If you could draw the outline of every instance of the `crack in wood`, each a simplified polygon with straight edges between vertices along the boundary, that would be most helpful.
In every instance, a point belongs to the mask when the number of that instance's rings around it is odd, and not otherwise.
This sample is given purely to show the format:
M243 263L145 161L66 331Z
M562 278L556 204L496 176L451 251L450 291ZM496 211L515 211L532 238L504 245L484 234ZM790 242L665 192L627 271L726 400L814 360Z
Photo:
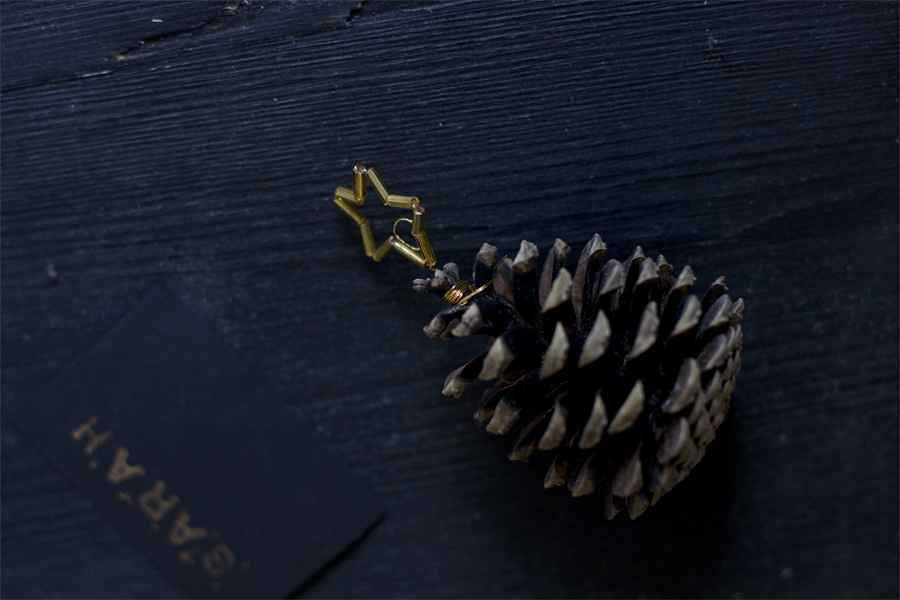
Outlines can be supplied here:
M148 37L139 41L127 49L109 56L106 60L121 60L144 49L147 44L165 43L180 37L196 33L212 25L216 26L226 22L225 19L232 19L245 12L250 8L251 4L250 0L244 0L226 6L213 18L205 19L196 25ZM267 3L261 3L257 5L261 11Z
M348 25L351 25L354 20L360 17L366 6L368 0L362 0L357 7L349 11L348 15L345 20Z

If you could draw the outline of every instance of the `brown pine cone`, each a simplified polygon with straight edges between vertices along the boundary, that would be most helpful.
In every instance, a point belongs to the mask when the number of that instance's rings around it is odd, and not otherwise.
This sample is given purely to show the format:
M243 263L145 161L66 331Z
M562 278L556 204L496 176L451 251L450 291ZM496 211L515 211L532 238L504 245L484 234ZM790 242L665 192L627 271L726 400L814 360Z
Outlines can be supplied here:
M493 280L493 285L462 306L452 306L437 314L424 330L427 335L444 339L480 334L495 338L486 351L449 375L442 393L458 398L477 380L497 380L486 392L474 418L487 423L489 433L506 434L518 422L523 423L509 459L528 461L537 448L557 453L543 484L546 488L566 484L575 497L600 491L606 494L606 516L609 520L625 507L634 519L685 477L702 458L726 414L740 366L742 299L731 302L722 276L715 281L702 298L688 294L697 279L687 265L676 278L662 254L656 261L646 258L639 246L623 264L613 259L600 266L607 247L595 234L580 256L574 278L565 267L570 248L558 239L537 276L538 249L524 240L514 261L505 259L495 268L497 249L485 243L478 253L473 270L473 289ZM413 288L442 295L460 280L457 266L449 263L431 279L416 279Z

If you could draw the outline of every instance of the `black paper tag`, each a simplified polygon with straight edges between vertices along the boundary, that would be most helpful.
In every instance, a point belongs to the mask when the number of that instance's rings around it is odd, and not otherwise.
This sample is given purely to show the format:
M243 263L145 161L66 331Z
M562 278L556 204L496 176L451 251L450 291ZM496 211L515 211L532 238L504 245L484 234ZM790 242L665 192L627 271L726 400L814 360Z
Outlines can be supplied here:
M177 587L194 597L285 597L366 532L383 513L383 507L331 454L306 422L203 323L166 290L158 290L57 380L13 414L13 422L84 491L93 504L138 548L143 549Z

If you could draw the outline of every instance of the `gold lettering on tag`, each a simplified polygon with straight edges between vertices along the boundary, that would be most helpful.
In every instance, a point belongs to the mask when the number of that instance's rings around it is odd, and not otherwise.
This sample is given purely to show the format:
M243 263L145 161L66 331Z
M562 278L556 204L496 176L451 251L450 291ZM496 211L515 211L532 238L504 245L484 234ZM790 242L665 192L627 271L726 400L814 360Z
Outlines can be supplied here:
M152 489L141 493L138 499L138 504L144 514L155 523L159 522L180 500L176 495L172 495L167 499L163 499L163 494L166 488L166 484L161 480L157 480Z
M236 562L234 555L226 545L222 544L218 544L202 555L200 559L201 565L208 575L212 578L220 577L235 566Z
M90 455L113 435L111 430L98 435L93 430L93 426L97 424L98 418L93 415L89 420L76 428L71 433L71 437L74 441L78 441L87 436L88 442L84 448L84 454Z
M137 496L136 504L151 522L150 529L154 534L160 531L158 523L181 501L174 493L165 498L166 482L157 478L152 488L144 491ZM168 532L167 541L178 549L186 544L211 538L210 543L214 543L219 537L218 531L190 526L191 514L181 508ZM227 545L219 543L198 557L200 566L211 579L220 578L238 565L235 556ZM106 482L116 485L134 478L146 476L146 469L140 464L129 464L130 451L124 446L118 446L105 476ZM94 429L98 422L98 416L91 416L89 420L72 430L69 434L74 441L84 441L83 453L90 456L114 435L110 429L98 435ZM176 551L177 560L188 566L196 566L199 547ZM130 493L118 490L114 498L131 507L135 502ZM213 580L210 585L215 592L222 591L222 584ZM93 459L88 462L89 469L98 469L98 460ZM250 566L247 561L241 561L240 570L248 570Z
M174 546L180 546L188 542L202 540L208 537L208 533L206 529L201 527L190 527L188 524L190 520L190 515L186 510L182 509L176 519L168 535L168 542Z
M139 465L131 465L127 463L129 452L124 446L120 446L116 451L114 458L106 476L107 481L114 484L117 484L137 476L141 476L145 475L145 469Z

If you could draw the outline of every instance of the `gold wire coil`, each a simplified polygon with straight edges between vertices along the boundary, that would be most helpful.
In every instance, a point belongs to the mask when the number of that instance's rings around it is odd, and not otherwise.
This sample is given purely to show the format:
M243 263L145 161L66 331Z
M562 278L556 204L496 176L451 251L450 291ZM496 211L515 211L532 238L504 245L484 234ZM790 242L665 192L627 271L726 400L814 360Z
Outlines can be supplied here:
M471 285L465 279L458 282L447 291L442 298L443 301L454 306L460 306L465 304L472 298L492 285L493 279L476 289L473 289Z
M493 278L489 281L475 290L466 280L461 280L453 286L442 296L442 300L454 306L460 306L466 304L469 300L489 287L493 284ZM506 260L507 256L504 256L493 268L494 272Z

